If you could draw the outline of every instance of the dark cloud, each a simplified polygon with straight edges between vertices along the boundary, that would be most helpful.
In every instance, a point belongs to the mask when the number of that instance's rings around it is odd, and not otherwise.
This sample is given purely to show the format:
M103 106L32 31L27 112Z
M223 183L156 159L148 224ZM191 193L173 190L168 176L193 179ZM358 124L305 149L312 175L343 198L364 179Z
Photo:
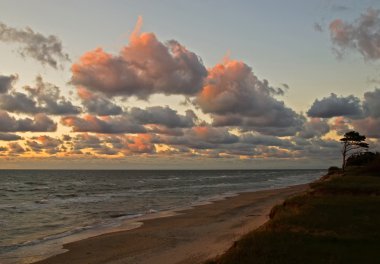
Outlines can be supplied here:
M15 142L13 142L8 144L8 152L9 150L8 154L14 156L16 156L22 154L27 151L21 146L21 145Z
M56 153L60 151L59 147L62 143L62 141L58 139L43 135L43 136L36 137L32 137L31 140L27 140L26 145L33 151L37 153L44 152L51 155Z
M100 92L110 97L119 95L128 96L135 96L140 99L146 99L152 94L164 94L168 95L175 94L193 95L201 90L204 78L208 73L199 57L174 40L170 41L165 44L159 41L153 33L140 33L140 28L142 22L140 18L137 26L130 38L130 43L121 50L119 55L112 55L102 50L101 48L88 52L81 57L79 61L72 66L72 84L87 88L88 90Z
M82 154L86 150L90 150L97 154L106 155L112 155L121 154L127 156L137 154L150 154L155 152L155 147L151 140L152 136L147 134L139 134L132 136L119 135L107 136L96 136L85 133L79 134L72 138L72 145L71 152L78 154Z
M90 135L86 133L82 133L75 136L70 139L70 143L72 143L73 147L72 145L74 151L80 151L80 150L89 148L92 149L100 149L101 147L101 142L102 144L100 137L92 135Z
M342 116L359 117L363 114L362 111L360 99L352 95L346 97L340 96L339 98L336 94L332 93L331 95L320 100L316 99L311 107L307 112L307 115L311 117L329 118L338 116Z
M80 113L80 108L74 105L63 96L60 93L60 88L52 84L43 81L42 77L39 75L36 79L36 83L35 87L26 86L25 88L28 92L30 96L36 99L40 108L41 108L41 112L48 114L55 115L76 114Z
M366 115L376 118L380 118L380 89L377 88L373 91L364 93L364 98L363 107Z
M154 106L152 107L148 107L145 109L134 107L129 110L129 115L140 123L143 124L156 124L163 125L169 128L179 128L190 127L194 126L195 122L197 118L195 114L192 110L187 110L185 115L179 115L176 111L172 109L167 106L166 107L158 106Z
M100 94L93 93L84 88L77 88L78 94L87 113L103 116L108 115L118 115L122 113L123 111L121 107L117 105L109 99L104 97L103 95L98 95Z
M240 136L240 142L244 143L248 143L254 145L272 146L289 147L293 144L288 140L281 139L277 137L257 134L247 133L245 133Z
M0 109L10 111L8 112L33 114L43 111L37 105L36 101L32 99L27 95L23 93L13 91L9 94L4 94L0 95Z
M146 133L147 129L142 125L148 125L150 133L154 131L169 134L177 134L182 132L178 128L185 128L194 126L197 119L195 113L191 110L186 111L185 115L181 115L169 107L154 106L143 109L134 107L120 115L112 117L111 116L99 117L91 115L87 115L83 117L68 116L61 119L62 124L73 127L73 131L78 132L110 133Z
M305 122L303 127L301 131L297 134L301 137L305 138L309 138L320 137L324 135L330 131L330 127L326 121L320 118L313 118L306 122Z
M132 119L128 116L124 115L115 117L107 117L101 118L91 115L87 115L83 117L69 116L61 118L61 123L66 126L69 126L73 128L73 132L88 132L109 134L132 133L145 133L146 129L141 125L137 123Z
M24 87L28 94L12 91L8 94L4 94L0 95L0 109L6 110L10 112L31 114L40 113L44 113L52 115L78 114L81 110L79 107L75 106L63 96L60 93L59 87L43 81L42 76L37 76L35 87L27 86Z
M161 134L175 136L181 136L184 134L183 129L184 128L169 128L163 125L151 124L144 126L146 127L148 132L152 134Z
M165 144L177 146L183 146L195 149L213 149L228 145L235 143L238 143L239 139L237 136L230 133L227 128L217 128L210 126L198 126L185 130L183 136L159 136L153 139L153 143Z
M245 130L257 130L264 131L268 134L277 134L279 129L289 135L293 135L302 125L303 119L291 109L285 106L284 102L277 100L272 96L278 94L275 89L269 86L266 80L261 81L254 75L250 67L242 62L236 61L226 60L223 64L219 64L210 70L203 90L199 93L193 103L200 107L204 113L211 114L214 126L238 126Z
M44 65L48 65L56 69L61 66L62 68L62 63L66 62L70 60L68 54L63 51L62 43L58 37L53 35L45 36L42 34L34 31L28 27L24 29L19 29L11 27L5 24L0 22L0 41L6 43L13 43L17 44L21 47L18 51L19 54L24 57L29 57L34 59L38 61Z
M0 132L28 132L26 131L34 132L49 132L56 131L57 125L54 121L44 114L40 113L35 115L33 119L27 118L21 119L17 119L13 117L9 116L7 112L0 110Z
M364 13L353 23L349 23L345 22L340 19L337 19L331 22L329 27L330 29L331 39L334 46L334 50L337 52L338 56L342 56L347 49L359 51L366 60L376 60L380 58L380 10L370 8Z
M97 97L92 100L82 100L82 103L88 113L94 114L102 116L111 115L118 115L122 113L122 108L109 100L103 97Z
M16 75L12 75L8 76L0 75L0 94L5 93L6 93L12 88L12 84L18 79L18 76Z
M22 139L23 138L15 134L5 133L0 133L0 141L13 141Z

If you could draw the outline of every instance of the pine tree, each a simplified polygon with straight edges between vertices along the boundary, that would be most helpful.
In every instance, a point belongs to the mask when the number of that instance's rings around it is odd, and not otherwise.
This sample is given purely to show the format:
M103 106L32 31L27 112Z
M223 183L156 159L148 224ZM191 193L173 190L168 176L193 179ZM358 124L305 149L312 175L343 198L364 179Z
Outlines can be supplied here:
M366 138L364 135L360 135L358 132L354 131L350 131L350 132L345 133L344 137L339 140L343 143L342 152L343 160L342 165L342 169L344 170L346 166L346 162L348 157L355 153L359 152L363 149L368 149L369 146L368 143L364 142Z

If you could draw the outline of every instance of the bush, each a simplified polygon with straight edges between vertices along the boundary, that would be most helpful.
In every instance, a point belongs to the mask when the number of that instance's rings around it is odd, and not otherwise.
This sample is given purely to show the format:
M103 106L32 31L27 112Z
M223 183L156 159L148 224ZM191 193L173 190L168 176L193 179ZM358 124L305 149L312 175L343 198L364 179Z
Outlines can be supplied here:
M377 153L369 152L364 152L360 153L357 153L350 156L347 160L346 166L363 166L369 164L375 160L380 157L380 153L376 152Z
M342 171L342 169L338 167L334 166L330 166L332 167L329 167L328 171L328 175L334 174Z

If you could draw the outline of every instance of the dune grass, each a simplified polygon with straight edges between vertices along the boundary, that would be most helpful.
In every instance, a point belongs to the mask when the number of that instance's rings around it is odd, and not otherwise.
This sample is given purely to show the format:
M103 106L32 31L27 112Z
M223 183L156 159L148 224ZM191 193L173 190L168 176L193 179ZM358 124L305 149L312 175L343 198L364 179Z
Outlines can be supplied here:
M370 173L359 170L354 170L343 175L333 174L326 179L313 183L309 192L305 194L287 199L283 204L273 208L271 214L271 220L260 228L246 235L223 255L213 260L209 260L206 264L229 264L250 263L254 264L271 263L380 263L380 172L374 171Z

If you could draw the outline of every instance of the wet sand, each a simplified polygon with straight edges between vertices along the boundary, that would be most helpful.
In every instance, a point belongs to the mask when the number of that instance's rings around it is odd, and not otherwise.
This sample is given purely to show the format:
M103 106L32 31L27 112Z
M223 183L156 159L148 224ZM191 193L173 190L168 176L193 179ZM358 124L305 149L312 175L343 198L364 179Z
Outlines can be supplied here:
M298 185L286 188L245 193L209 204L198 206L192 209L179 211L177 215L143 221L143 225L135 229L110 233L78 241L64 245L66 252L35 263L44 264L59 264L68 263L72 264L99 263L119 264L124 263L135 264L192 264L201 263L224 252L237 240L243 235L255 229L263 224L269 219L268 215L272 207L281 202L287 197L308 190L308 185Z

